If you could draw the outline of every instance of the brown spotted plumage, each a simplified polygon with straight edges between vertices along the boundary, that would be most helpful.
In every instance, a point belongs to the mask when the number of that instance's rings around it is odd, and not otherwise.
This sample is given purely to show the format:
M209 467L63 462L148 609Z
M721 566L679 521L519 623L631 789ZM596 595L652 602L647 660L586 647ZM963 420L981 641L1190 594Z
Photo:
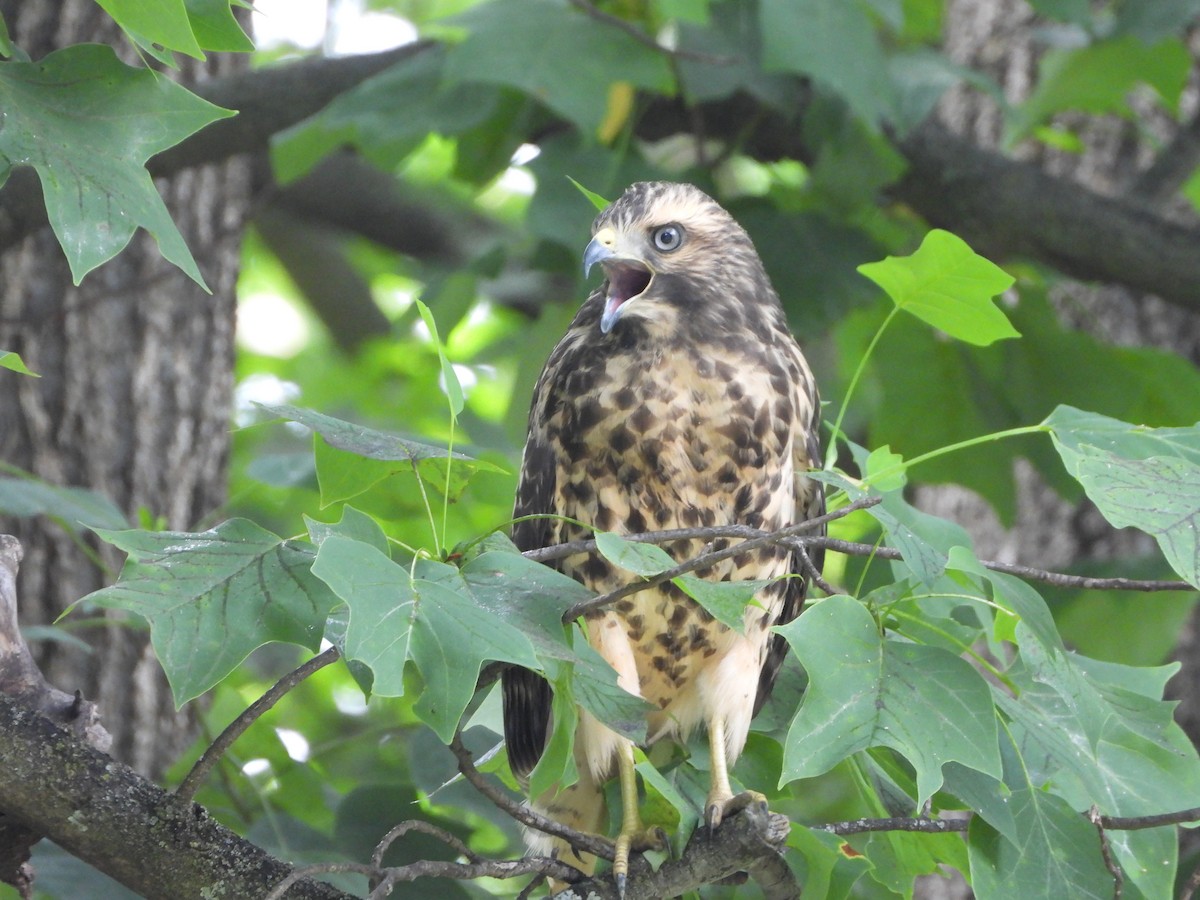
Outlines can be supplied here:
M748 235L717 202L689 184L638 183L597 217L584 263L603 266L607 279L587 300L550 357L535 389L514 516L552 513L587 524L588 529L561 519L533 519L516 524L512 537L522 551L591 536L591 528L627 533L736 523L770 531L819 515L823 508L821 488L804 474L819 463L819 402L813 378ZM620 684L656 708L648 717L648 740L683 739L700 726L708 729L715 763L707 813L711 826L740 805L728 787L727 770L744 747L751 719L766 700L784 656L785 644L769 627L791 621L802 607L806 585L799 561L786 549L774 547L740 554L698 572L711 580L774 579L746 609L744 635L725 627L672 584L643 590L587 618L588 640L617 671ZM581 710L574 748L581 780L568 790L535 801L545 812L581 830L600 831L606 819L600 785L619 773L626 799L634 782L629 742ZM529 773L541 755L549 730L551 694L545 681L532 672L513 668L504 675L505 729L510 765L520 776ZM595 553L562 559L559 568L599 594L615 589L633 578ZM638 843L637 807L626 809L617 851ZM678 561L694 558L706 548L703 540L680 540L665 548ZM566 859L586 868L591 864L558 847ZM535 837L530 843L543 853L554 846Z

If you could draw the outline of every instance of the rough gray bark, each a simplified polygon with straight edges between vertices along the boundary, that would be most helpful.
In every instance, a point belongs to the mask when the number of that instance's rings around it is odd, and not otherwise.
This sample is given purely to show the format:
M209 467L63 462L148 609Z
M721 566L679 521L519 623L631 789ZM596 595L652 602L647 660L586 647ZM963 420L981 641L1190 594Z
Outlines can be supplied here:
M0 782L0 807L17 822L34 823L59 845L150 900L206 897L239 900L262 897L291 873L291 867L217 823L198 805L184 802L147 781L130 768L93 749L26 706L0 694L0 765L11 775ZM322 882L302 881L285 894L291 900L337 900L350 896Z
M248 200L245 167L237 160L183 172L158 186L213 291L210 296L162 259L153 241L140 232L125 252L74 287L62 252L48 229L40 229L6 251L0 266L0 346L19 353L42 378L33 379L0 369L0 459L57 484L90 487L110 497L134 522L143 511L172 528L190 528L224 500L232 381L234 296L241 228ZM190 740L190 715L177 713L144 631L131 629L120 614L83 611L75 617L95 615L98 621L83 634L94 650L86 654L62 644L38 647L39 663L53 683L99 702L114 739L113 754L142 771L157 775ZM51 623L69 604L111 580L120 559L90 538L110 571L100 572L61 529L41 519L4 523L22 540L26 553L20 586L24 624ZM97 39L128 49L103 11L89 0L50 4L0 0L0 9L17 43L36 59L58 46ZM246 58L223 53L208 63L184 61L181 77L199 81L246 65Z

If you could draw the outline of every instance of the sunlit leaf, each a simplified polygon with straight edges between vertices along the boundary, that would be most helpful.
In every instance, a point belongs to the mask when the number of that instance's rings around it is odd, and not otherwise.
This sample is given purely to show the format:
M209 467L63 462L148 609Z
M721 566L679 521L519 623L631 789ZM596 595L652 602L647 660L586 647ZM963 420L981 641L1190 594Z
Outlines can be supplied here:
M82 44L55 51L35 63L9 62L0 67L0 103L5 113L4 129L0 130L0 171L23 164L34 167L40 179L50 222L65 252L76 284L90 271L122 251L139 226L153 234L163 255L203 287L204 280L143 164L151 156L174 145L211 122L234 114L206 102L160 74L123 65L109 46Z
M219 683L256 648L273 640L318 649L326 617L337 598L310 571L314 553L309 545L287 541L245 519L232 519L207 532L197 533L95 530L102 538L130 555L117 583L88 595L86 601L139 614L150 623L152 643L180 705Z
M0 367L9 369L25 375L36 377L41 377L36 373L29 369L19 355L13 352L0 350Z
M999 339L1020 336L1003 312L994 305L993 298L1012 286L1014 279L997 266L976 253L959 236L934 228L926 236L917 251L906 257L888 257L882 261L859 265L858 271L884 289L896 305L955 338L981 346L988 345Z
M598 211L602 211L608 206L610 202L600 195L592 191L585 187L573 178L567 176L568 179L575 188L587 198Z

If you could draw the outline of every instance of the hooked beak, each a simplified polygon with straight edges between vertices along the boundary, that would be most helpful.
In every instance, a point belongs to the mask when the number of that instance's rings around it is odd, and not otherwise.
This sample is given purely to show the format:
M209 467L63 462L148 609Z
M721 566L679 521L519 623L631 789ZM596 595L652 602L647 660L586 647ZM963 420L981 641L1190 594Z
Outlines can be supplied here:
M618 255L615 248L617 236L612 227L606 227L597 232L585 250L583 261L585 278L598 262L604 270L609 283L605 307L600 323L601 332L607 334L613 327L621 315L627 302L642 294L650 286L654 272L640 259Z

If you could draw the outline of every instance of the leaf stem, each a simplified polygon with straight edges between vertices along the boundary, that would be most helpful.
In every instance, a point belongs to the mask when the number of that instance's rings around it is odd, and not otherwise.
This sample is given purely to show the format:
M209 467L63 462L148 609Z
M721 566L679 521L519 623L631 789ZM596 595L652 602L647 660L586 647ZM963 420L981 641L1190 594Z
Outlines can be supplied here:
M837 436L842 434L841 426L846 412L850 405L850 401L865 370L867 363L872 355L875 348L893 319L900 311L898 306L893 305L891 310L874 334L867 348L859 362L844 395L835 421L832 427L833 439L836 443ZM838 455L834 452L826 454L825 466L826 470L832 469Z
M864 488L896 472L903 472L916 465L947 454L982 444L1001 440L1007 438L1051 431L1051 427L1044 424L1021 426L978 436L941 447L885 468L862 480L861 484Z

